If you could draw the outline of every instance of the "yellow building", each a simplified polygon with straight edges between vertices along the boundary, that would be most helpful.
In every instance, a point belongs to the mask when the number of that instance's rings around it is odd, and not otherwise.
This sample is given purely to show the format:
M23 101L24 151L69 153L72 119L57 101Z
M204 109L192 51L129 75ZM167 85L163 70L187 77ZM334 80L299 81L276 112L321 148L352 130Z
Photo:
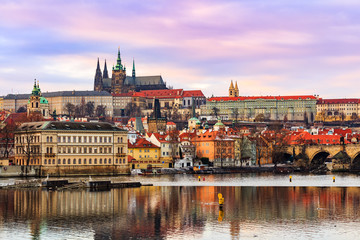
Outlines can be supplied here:
M79 166L122 166L128 168L127 157L127 131L123 130L108 123L88 123L66 122L46 121L48 122L33 122L23 123L15 133L15 158L14 163L17 165L40 165L46 167Z
M321 122L328 121L336 121L353 120L357 120L360 113L360 104L359 106L360 99L318 99L316 107L317 111L316 120Z
M128 154L132 159L130 166L133 169L141 169L156 168L160 168L169 167L169 163L164 163L160 161L161 153L161 148L142 138L140 138L133 144L129 142L128 145Z

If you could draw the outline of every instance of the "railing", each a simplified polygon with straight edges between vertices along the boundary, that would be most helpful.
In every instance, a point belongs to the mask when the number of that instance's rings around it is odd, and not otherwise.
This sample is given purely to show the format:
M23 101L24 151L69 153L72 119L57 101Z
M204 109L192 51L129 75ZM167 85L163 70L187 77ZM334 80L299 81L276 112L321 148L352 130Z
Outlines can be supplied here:
M54 158L55 157L55 153L45 153L45 157L48 158Z

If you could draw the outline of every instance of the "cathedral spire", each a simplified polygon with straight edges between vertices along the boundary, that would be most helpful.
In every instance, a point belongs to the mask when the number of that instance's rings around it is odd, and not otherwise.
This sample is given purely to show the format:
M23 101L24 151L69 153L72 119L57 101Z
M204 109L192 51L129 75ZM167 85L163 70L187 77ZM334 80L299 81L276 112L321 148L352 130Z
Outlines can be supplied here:
M109 78L108 73L106 61L106 58L105 61L103 75L103 79L108 78Z
M235 95L234 93L235 97L237 97L239 96L239 91L237 83L237 80L235 83L235 91L234 89Z
M231 82L229 89L229 97L234 97L235 95L235 90L232 79Z
M97 67L96 71L99 70L100 70L99 57L97 63Z
M117 63L114 69L115 70L124 70L124 69L121 63L120 48L119 46L118 50L118 54Z
M97 67L94 79L94 91L101 91L103 90L102 87L103 89L102 73L100 67L99 59L98 57L97 66Z
M133 58L133 63L132 76L134 79L136 76L135 67L135 63Z

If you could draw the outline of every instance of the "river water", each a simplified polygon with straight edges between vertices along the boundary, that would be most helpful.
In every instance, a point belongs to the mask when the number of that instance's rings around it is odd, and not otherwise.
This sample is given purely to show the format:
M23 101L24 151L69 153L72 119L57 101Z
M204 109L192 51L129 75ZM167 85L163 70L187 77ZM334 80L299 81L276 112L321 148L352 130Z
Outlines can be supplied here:
M155 186L144 186L140 188L114 189L108 191L92 192L88 190L64 191L48 191L39 189L25 190L0 190L0 239L222 239L359 239L360 234L360 178L356 175L335 175L335 184L332 179L333 175L306 175L298 174L292 175L292 182L289 182L289 175L257 174L230 174L226 175L200 175L200 182L197 175L175 175L123 177L111 177L112 182L125 181L139 181L143 183L153 183ZM218 193L222 193L225 203L221 209L218 204ZM0 179L2 185L10 183L15 179ZM78 178L74 178L70 181L85 180ZM110 179L105 177L96 178L91 179Z

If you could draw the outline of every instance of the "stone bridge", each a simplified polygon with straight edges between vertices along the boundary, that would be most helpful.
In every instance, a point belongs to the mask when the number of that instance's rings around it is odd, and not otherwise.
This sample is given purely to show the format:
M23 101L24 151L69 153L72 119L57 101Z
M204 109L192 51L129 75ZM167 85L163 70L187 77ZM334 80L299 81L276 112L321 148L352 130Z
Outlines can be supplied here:
M295 154L297 156L300 154L305 154L309 160L309 164L315 161L324 161L328 157L333 157L341 152L345 152L351 160L350 164L360 164L360 144L332 145L324 145L318 144L320 145L300 145L288 146L286 149L286 154L291 155Z

